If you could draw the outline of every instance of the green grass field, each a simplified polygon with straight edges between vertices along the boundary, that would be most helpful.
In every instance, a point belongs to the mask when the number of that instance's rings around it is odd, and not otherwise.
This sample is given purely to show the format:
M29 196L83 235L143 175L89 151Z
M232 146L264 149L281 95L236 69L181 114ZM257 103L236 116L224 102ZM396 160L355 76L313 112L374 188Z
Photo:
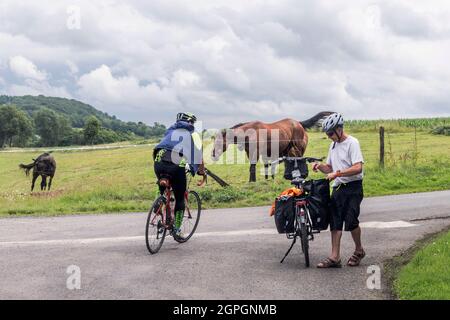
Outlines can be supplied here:
M156 194L156 186L151 157L153 149L149 146L142 145L134 147L104 150L70 151L55 150L54 155L58 165L51 193L36 192L30 195L30 179L18 167L19 163L30 163L31 159L39 155L38 151L30 152L0 153L0 215L51 215L76 213L125 212L146 211ZM375 127L366 127L350 126L348 132L359 139L365 159L365 173L364 188L366 196L371 196L450 189L450 136L430 134L428 129L418 130L416 134L411 128L390 123L386 133L386 167L384 171L378 168L379 138ZM211 179L207 187L199 188L192 184L200 193L205 208L232 207L270 205L278 193L290 186L289 182L282 179L282 169L274 180L265 181L263 176L258 174L256 183L248 184L249 164L228 165L208 164L208 168L231 184L231 188L223 189ZM321 132L309 132L310 137L307 155L320 157L326 156L330 142ZM210 155L211 145L207 143L205 149L206 158ZM323 177L319 174L311 174L312 178ZM37 184L38 190L40 178Z
M450 300L450 231L443 235L416 253L412 260L403 268L400 271L397 278L394 283L394 289L398 297L405 300Z

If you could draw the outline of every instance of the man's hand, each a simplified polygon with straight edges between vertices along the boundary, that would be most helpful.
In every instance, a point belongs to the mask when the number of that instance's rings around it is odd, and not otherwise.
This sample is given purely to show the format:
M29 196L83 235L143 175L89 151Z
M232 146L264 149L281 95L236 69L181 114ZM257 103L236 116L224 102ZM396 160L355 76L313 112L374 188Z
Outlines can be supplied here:
M197 186L203 186L207 181L207 176L204 163L202 163L197 171L197 175L203 176L203 179L197 183Z
M317 162L314 162L312 166L312 170L315 172L318 172L321 164Z
M207 174L205 173L200 176L203 176L202 180L201 180L197 182L197 186L201 187L202 186L206 184L207 180Z
M199 165L198 171L197 169L197 174L201 176L205 176L206 175L205 166L203 162Z
M316 162L314 162L312 166L312 170L315 172L317 172L319 171L325 174L331 173L332 172L332 168L330 165L322 163Z
M340 176L338 172L331 172L333 173L329 173L326 178L326 179L331 181L335 179Z

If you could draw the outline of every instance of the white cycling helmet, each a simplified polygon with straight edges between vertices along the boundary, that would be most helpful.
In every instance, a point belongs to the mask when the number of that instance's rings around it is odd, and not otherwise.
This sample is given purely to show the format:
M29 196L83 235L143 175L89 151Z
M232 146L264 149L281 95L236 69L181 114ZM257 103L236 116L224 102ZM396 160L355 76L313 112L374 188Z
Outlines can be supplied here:
M328 132L333 130L337 128L338 127L343 127L344 123L344 119L342 115L338 113L333 113L324 120L322 124L322 128L323 132Z

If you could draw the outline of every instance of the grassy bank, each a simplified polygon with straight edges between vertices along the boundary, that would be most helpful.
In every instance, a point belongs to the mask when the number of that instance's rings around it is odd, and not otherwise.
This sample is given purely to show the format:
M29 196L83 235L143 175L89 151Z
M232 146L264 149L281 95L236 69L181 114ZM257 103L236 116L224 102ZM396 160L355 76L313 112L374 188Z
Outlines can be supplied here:
M449 264L450 258L450 230L424 242L428 244L420 249L413 250L415 254L410 254L411 257L406 257L411 260L395 274L396 278L393 284L395 294L399 299L408 300L450 300L450 268ZM402 259L398 256L397 259Z
M100 150L73 150L69 152L61 150L53 152L58 164L52 192L29 194L30 180L18 167L18 163L28 163L39 154L35 152L0 153L0 216L38 214L50 215L55 214L78 213L145 211L156 194L155 179L151 157L152 149L147 146ZM381 171L378 167L378 135L376 130L357 130L350 127L348 132L359 139L365 159L365 178L364 187L366 196L384 195L450 189L450 137L430 134L428 129L415 131L405 127L403 131L396 126L396 130L386 131L386 169ZM205 208L232 207L269 205L277 194L289 186L289 182L282 179L282 172L278 173L275 180L264 181L264 176L258 175L258 183L248 184L249 164L219 164L208 164L208 168L231 184L230 188L224 190L211 180L207 186L200 189L194 186L201 194ZM307 155L320 157L327 155L329 142L321 132L309 132L310 137ZM209 159L211 145L207 144L205 153ZM323 175L313 173L309 177L318 178Z

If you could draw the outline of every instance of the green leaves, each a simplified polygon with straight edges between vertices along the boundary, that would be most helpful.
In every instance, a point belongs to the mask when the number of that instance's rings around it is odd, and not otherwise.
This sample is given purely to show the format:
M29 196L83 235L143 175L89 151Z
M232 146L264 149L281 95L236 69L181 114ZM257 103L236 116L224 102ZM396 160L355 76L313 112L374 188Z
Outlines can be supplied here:
M10 147L15 146L21 146L25 145L27 141L32 135L33 129L33 125L31 120L26 113L20 110L14 105L9 105L5 106L0 106L0 149L7 143Z
M156 121L152 127L142 122L125 122L120 120L116 117L100 111L89 105L75 100L55 97L35 96L10 96L0 95L0 105L5 104L15 104L20 109L26 112L30 117L43 108L49 109L59 115L63 116L68 122L69 127L80 129L85 127L87 118L94 116L98 119L104 128L114 131L120 139L115 141L124 141L124 135L128 137L133 134L143 138L160 137L164 134L166 127ZM155 120L158 120L158 114L155 112Z
M64 139L71 131L70 123L67 118L47 108L43 108L34 114L34 120L36 129L36 133L40 136L40 144L43 146L55 146L60 144Z
M101 127L101 123L95 116L91 116L86 119L86 120L84 128L84 138L87 144L94 144L94 142L98 135Z

